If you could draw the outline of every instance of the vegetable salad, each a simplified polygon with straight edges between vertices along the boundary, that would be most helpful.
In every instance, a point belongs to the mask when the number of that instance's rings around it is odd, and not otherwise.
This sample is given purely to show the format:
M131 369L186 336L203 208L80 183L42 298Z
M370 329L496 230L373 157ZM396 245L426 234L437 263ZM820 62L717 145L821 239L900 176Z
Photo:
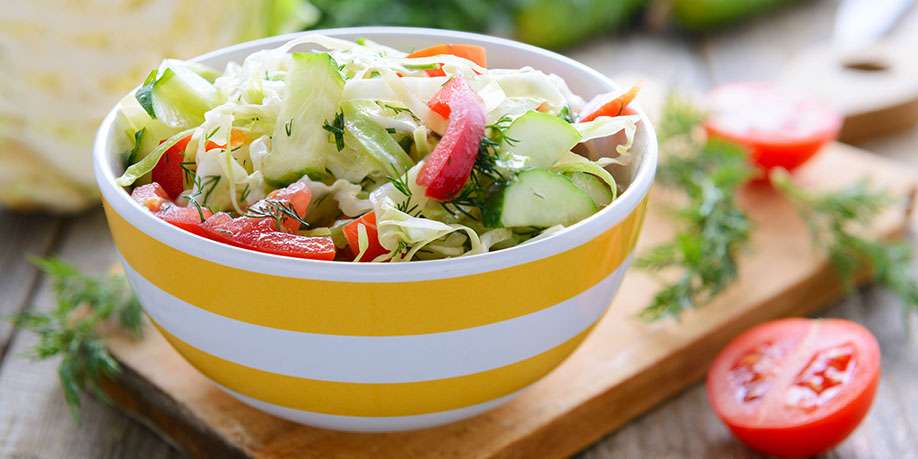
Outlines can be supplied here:
M275 49L254 52L241 63L229 63L222 73L192 62L167 60L150 73L138 90L121 101L116 121L124 148L125 173L116 181L130 190L133 198L163 220L190 232L242 248L298 258L369 262L424 260L465 256L507 248L552 234L587 217L613 202L621 191L607 165L627 162L639 119L628 107L637 88L603 95L586 104L558 76L531 69L488 69L486 49L468 44L443 44L408 53L366 40L349 41L313 34L301 36ZM601 147L600 160L591 160L573 151L594 151Z

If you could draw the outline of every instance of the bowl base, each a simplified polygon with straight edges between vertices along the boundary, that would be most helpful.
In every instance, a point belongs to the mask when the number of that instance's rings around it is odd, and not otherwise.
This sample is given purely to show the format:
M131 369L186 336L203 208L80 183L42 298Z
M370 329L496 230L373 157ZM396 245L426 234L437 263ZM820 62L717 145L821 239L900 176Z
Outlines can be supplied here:
M247 405L277 417L293 422L313 427L332 430L353 432L376 433L419 430L447 424L474 417L505 403L519 394L524 389L487 402L457 409L433 413L406 416L380 417L343 416L304 411L285 407L261 401L239 393L217 384L220 389Z

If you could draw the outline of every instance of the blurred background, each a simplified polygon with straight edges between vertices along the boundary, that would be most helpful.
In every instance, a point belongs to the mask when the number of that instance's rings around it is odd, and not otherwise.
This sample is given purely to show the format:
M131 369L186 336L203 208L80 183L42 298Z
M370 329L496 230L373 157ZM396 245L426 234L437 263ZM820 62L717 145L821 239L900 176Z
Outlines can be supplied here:
M799 18L783 24L810 29L809 36L839 40L834 11L847 4L891 4L902 11L879 19L881 33L893 28L911 1L905 0L826 2L795 0L494 0L176 0L37 0L5 3L0 22L0 204L11 209L71 213L93 206L97 200L88 157L96 127L110 107L164 57L186 58L233 43L296 30L363 25L395 25L444 28L496 34L564 52L615 77L639 75L661 81L685 82L696 69L684 69L684 56L674 60L648 53L647 46L696 47L704 58L706 36L732 34L747 28L752 17L763 16L755 25L759 46L730 56L731 78L772 78L778 70L743 67L742 62L756 56L778 57L783 62L806 44L788 38L787 30L767 27L769 15L793 15ZM910 38L915 38L914 28L909 29ZM801 37L798 29L790 37Z

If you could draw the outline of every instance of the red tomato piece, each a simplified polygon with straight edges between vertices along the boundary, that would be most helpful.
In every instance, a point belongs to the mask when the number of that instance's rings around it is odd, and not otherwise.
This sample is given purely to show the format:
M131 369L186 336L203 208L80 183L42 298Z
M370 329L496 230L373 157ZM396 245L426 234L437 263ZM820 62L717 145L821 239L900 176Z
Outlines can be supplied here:
M301 219L305 218L308 206L311 200L311 190L304 184L299 182L295 182L285 188L279 189L273 191L264 199L254 204L250 208L250 213L260 214L277 215L281 218L281 225L283 230L291 233L297 231L301 225L300 221L288 212L293 211Z
M192 136L189 135L182 138L165 152L151 172L152 180L160 184L168 195L170 199L176 199L184 190L184 172L180 164L184 161L184 152Z
M837 319L785 319L762 324L735 338L717 357L708 372L707 389L709 401L717 414L737 437L753 449L776 456L812 456L830 449L846 438L864 418L872 403L880 373L880 351L876 340L868 330L853 322Z
M449 121L445 134L432 152L427 157L417 177L417 183L426 187L425 195L438 200L448 200L462 189L469 177L478 153L479 146L485 133L485 111L483 103L463 79L457 76L446 83L440 91L448 93ZM434 99L445 99L436 95Z
M588 114L579 119L580 122L587 122L592 121L601 116L607 116L612 117L634 113L627 107L636 97L639 91L639 86L633 86L625 92L620 91L599 95L592 100L584 107L583 112Z
M212 212L205 208L198 209L193 207L184 207L174 204L160 184L155 182L134 189L131 195L134 200L144 206L158 217L169 223L192 233L204 236L199 224L211 216Z
M711 113L704 125L708 135L743 145L748 149L751 161L761 169L765 178L770 169L780 167L790 171L805 163L827 143L835 139L841 126L842 120L839 114L818 101L789 92L769 83L737 83L720 86L706 96Z
M476 45L462 44L439 44L427 48L415 51L407 55L408 58L427 57L447 54L463 58L471 61L482 67L487 67L487 53L485 48ZM441 64L440 68L434 69L426 70L427 75L431 77L446 76Z
M367 249L358 261L371 261L381 255L390 252L379 243L375 213L371 211L345 225L342 230L350 248L355 256L360 253L358 238L358 226L363 225L366 229L368 240L368 245Z
M267 253L298 258L324 260L334 260L336 251L332 239L328 237L310 237L278 231L274 219L268 218L231 217L227 214L222 212L216 214L200 225L204 233L212 239L241 248Z
M131 194L132 199L152 212L158 212L162 206L163 203L171 201L168 195L161 185L155 182L140 186L134 189Z

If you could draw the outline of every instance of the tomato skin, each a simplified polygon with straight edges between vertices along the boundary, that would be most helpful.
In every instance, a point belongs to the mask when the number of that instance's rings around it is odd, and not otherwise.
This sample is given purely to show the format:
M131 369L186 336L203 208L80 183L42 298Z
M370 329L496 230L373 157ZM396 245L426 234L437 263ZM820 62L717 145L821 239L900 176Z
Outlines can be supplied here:
M824 145L836 138L841 127L842 119L838 114L816 101L788 93L769 83L750 83L731 83L716 88L706 96L712 112L703 125L708 135L742 145L749 151L750 161L760 169L764 178L771 169L780 167L792 172L819 152Z
M784 319L757 326L734 339L716 358L709 371L707 381L708 398L713 409L736 437L754 449L767 454L785 457L812 456L832 448L845 439L865 417L873 401L879 378L880 347L869 331L855 323L839 319L810 320L806 319ZM850 359L824 360L819 357L850 347ZM736 375L748 375L746 362L751 362L755 368L771 368L750 379L742 380ZM801 405L800 398L791 397L794 393L815 394L819 402L813 405ZM750 387L767 387L760 397L747 398L761 392L741 391ZM834 371L814 379L806 371L814 369L821 371ZM844 372L833 367L845 361ZM819 384L814 391L809 384Z
M311 200L311 190L304 184L299 182L295 182L285 188L274 190L264 199L252 205L250 208L256 211L270 211L268 201L284 203L290 203L293 209L301 219L305 217L308 206ZM300 227L301 223L296 219L291 216L285 216L282 220L281 224L286 232L296 232Z
M332 239L328 237L309 237L276 230L276 222L271 218L257 218L241 217L233 218L228 214L221 212L215 214L200 225L202 231L210 238L237 247L265 253L297 258L321 260L331 260L335 258L336 250Z
M179 206L173 203L162 186L158 183L155 182L135 188L132 193L131 197L163 220L186 231L206 237L199 225L203 220L208 218L213 214L209 209L203 208L199 212L197 208Z
M407 55L408 58L426 57L447 54L467 59L475 63L481 67L487 67L487 53L485 48L476 45L462 44L439 44L427 48L415 51ZM446 76L444 71L441 68L426 70L427 75L431 77Z
M485 110L482 102L461 76L456 76L446 83L440 92L448 94L448 106L450 110L449 121L445 134L435 148L426 158L417 177L417 183L426 187L426 196L443 201L451 198L462 189L471 174L481 141L485 134ZM436 95L433 99L443 99Z
M190 134L182 138L166 151L151 172L151 176L153 181L160 184L168 195L170 199L176 199L184 190L184 172L181 167L181 164L184 160L184 152L192 137Z
M376 221L376 217L375 212L370 211L344 226L342 231L348 243L348 245L355 257L360 252L358 238L358 225L363 224L366 229L368 240L368 246L362 257L356 261L365 262L371 261L377 257L390 252L379 243Z
M639 86L632 86L629 90L622 92L611 93L599 96L590 102L583 110L589 114L580 117L579 122L587 122L592 121L601 116L607 116L612 117L630 114L634 112L627 107L636 97L639 91ZM591 105L598 104L605 99L609 99L594 109Z

